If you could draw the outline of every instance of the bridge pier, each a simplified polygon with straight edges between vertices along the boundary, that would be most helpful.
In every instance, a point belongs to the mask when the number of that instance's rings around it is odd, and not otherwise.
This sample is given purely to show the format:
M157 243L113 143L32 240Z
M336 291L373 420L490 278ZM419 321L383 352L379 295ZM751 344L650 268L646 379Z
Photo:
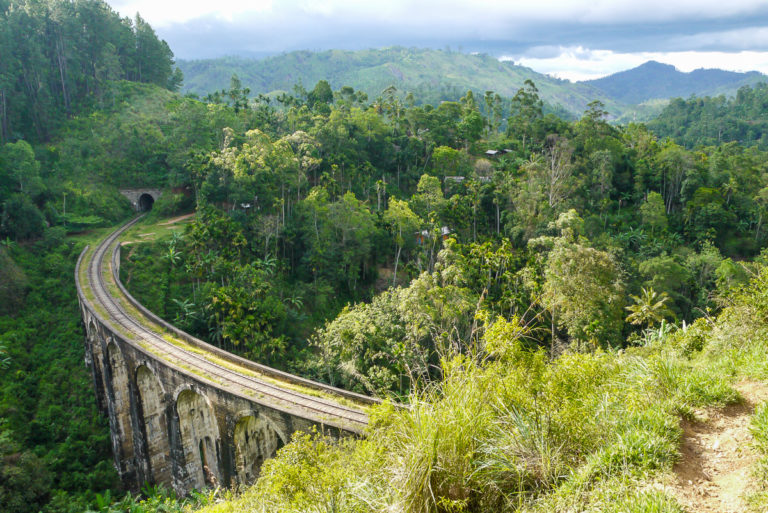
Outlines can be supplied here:
M168 417L166 411L167 400L161 384L154 373L148 365L142 364L137 367L135 380L137 385L140 425L143 429L143 436L146 443L148 458L148 471L149 481L161 483L172 483L169 465L170 449L168 431Z

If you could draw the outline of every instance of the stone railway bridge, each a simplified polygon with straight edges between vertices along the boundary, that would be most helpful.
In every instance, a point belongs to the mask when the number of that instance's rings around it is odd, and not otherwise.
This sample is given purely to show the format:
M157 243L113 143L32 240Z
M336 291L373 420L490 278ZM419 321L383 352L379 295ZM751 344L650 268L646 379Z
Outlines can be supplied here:
M258 476L261 464L289 440L292 433L314 429L336 436L360 435L368 422L367 410L376 400L298 377L240 358L190 336L154 315L132 297L119 280L120 236L136 222L137 218L104 239L96 247L85 249L78 260L76 278L79 302L86 331L85 359L92 372L99 408L108 416L115 464L126 488L136 491L146 482L168 486L182 494L205 486L249 484Z

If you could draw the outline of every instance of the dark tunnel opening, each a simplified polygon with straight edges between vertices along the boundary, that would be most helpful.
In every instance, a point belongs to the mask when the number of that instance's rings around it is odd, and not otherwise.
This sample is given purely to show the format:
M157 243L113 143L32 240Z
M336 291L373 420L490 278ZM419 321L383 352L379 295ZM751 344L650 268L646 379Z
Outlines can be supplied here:
M141 212L146 212L151 210L153 206L154 202L154 198L150 194L144 193L139 197L138 204L138 210Z

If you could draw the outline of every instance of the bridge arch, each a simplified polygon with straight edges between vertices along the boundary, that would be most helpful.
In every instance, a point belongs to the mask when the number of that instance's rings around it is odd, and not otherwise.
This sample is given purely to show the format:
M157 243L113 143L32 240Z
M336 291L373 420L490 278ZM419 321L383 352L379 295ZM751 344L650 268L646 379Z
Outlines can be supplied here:
M149 459L149 471L154 483L166 483L171 481L170 466L167 460L170 454L169 427L166 411L166 405L165 392L160 381L149 364L145 362L137 367L135 377L136 386L139 397L140 411L142 416Z
M251 484L258 477L261 467L265 460L272 457L286 442L286 437L267 417L254 411L241 412L235 425L233 437L235 448L235 470L238 484Z
M130 475L135 473L135 452L133 443L134 437L131 415L130 384L128 369L122 353L116 342L110 336L107 340L106 353L106 361L108 369L108 376L105 372L105 382L107 394L107 401L110 423L114 428L112 432L113 446L121 455L121 467L119 471L121 475Z
M88 317L86 325L86 348L85 355L86 363L90 366L96 394L97 404L100 411L107 412L107 400L104 377L104 360L102 352L102 348L101 339L97 324L92 317Z
M204 487L212 487L222 483L220 468L221 457L220 452L220 439L218 426L213 407L207 397L193 387L183 386L175 395L175 406L181 437L181 442L186 471L191 486L200 489Z

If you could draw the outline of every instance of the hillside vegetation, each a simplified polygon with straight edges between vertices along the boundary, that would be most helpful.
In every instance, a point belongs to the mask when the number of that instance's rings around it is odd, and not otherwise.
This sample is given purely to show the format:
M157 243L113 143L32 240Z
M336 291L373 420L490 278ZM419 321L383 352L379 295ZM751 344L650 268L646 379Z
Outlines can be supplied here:
M740 400L732 384L743 379L766 381L765 344L766 269L762 267L751 286L729 296L729 305L717 320L701 320L681 330L664 325L647 333L630 348L620 352L566 353L551 361L543 351L526 349L529 334L514 321L491 320L474 355L443 360L444 380L414 393L408 411L384 407L375 415L366 439L337 442L318 436L298 436L267 463L257 484L241 495L203 509L201 513L331 510L354 512L393 510L412 512L485 511L546 512L556 511L682 513L686 498L680 490L692 484L679 482L672 468L679 459L678 447L682 436L681 418L703 423L704 410ZM739 511L763 511L765 507L765 408L754 418L755 449L760 459L756 483L743 501L734 502ZM707 511L721 511L719 502L709 502Z
M170 50L141 19L122 19L105 3L92 0L73 2L33 2L0 0L0 509L4 512L82 512L122 492L113 467L108 422L97 410L91 376L83 361L83 337L73 277L75 263L81 249L101 236L97 227L111 226L132 213L128 201L117 193L117 186L127 183L172 184L172 151L157 137L173 117L171 105L181 99L169 90L178 85Z
M267 465L255 487L206 511L404 510L409 511L683 511L672 473L681 440L681 419L696 421L705 409L739 401L732 384L740 379L765 379L762 309L765 237L760 192L767 186L763 151L731 144L688 149L658 138L641 125L613 128L600 104L592 103L578 122L545 116L534 84L517 91L506 131L492 108L485 114L472 93L437 107L403 105L395 95L369 104L351 88L334 91L323 81L283 102L285 109L270 111L269 103L232 101L240 117L259 109L266 114L244 133L228 129L222 146L186 164L197 201L197 215L184 233L134 247L121 268L129 288L169 319L229 350L346 388L410 403L411 410L384 408L375 415L367 440L337 442L310 434L299 436ZM512 150L491 158L484 153L487 147ZM243 90L230 90L228 97L239 98Z
M649 127L660 136L672 138L680 144L690 148L700 145L709 145L736 142L745 146L756 146L762 149L768 148L768 86L764 83L759 83L753 87L745 86L739 89L734 97L721 96L683 99L679 98L672 100L656 119L649 123Z

